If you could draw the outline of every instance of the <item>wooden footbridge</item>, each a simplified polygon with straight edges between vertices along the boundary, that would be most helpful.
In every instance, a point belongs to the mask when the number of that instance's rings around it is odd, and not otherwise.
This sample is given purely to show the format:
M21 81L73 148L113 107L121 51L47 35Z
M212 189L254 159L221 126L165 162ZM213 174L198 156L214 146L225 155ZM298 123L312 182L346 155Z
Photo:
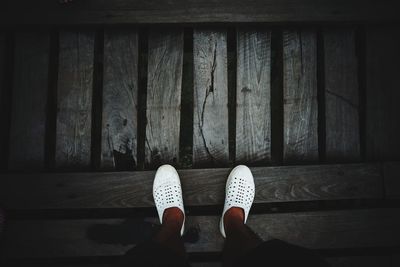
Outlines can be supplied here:
M223 203L225 180L232 166L242 164L250 165L256 181L256 198L248 224L264 239L277 238L319 251L334 266L400 266L400 121L399 88L400 36L399 13L394 1L335 1L331 0L269 1L182 1L111 1L77 0L63 6L55 0L37 1L6 1L5 9L0 10L0 88L1 149L0 205L6 212L5 232L1 238L1 263L15 266L110 266L131 247L151 236L158 224L151 193L154 171L160 164L169 163L176 167L181 177L188 217L184 241L194 266L218 266L223 240L218 231L218 222Z

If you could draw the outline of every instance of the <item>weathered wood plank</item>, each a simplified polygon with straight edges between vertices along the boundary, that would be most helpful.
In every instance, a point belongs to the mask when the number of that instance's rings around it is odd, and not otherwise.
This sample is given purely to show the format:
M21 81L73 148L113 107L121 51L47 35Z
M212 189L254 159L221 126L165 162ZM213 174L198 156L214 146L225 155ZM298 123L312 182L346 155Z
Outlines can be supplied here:
M400 125L398 115L400 112L400 106L398 102L400 98L400 92L398 84L398 63L400 60L400 27L392 27L388 28L378 27L372 28L367 29L366 48L366 123L366 149L367 159L372 160L395 160L400 159Z
M391 199L400 199L400 164L397 162L385 162L383 165L384 180L385 186L385 190L386 198Z
M325 130L326 136L325 143L326 159L329 161L356 161L360 159L359 111L358 74L358 65L355 48L355 30L341 29L339 30L325 30L323 34L324 35L325 91Z
M318 127L317 82L316 67L317 63L316 34L314 30L302 30L300 31L285 31L283 34L283 69L284 79L283 88L284 130L284 149L283 156L285 162L293 162L318 161Z
M155 171L146 171L144 172L68 173L52 174L47 173L37 174L0 174L0 201L6 209L66 209L148 207L153 207L152 188ZM256 188L255 203L281 202L319 200L348 199L380 199L384 198L383 179L380 164L344 164L337 165L294 166L276 167L255 167L251 169L255 178ZM231 169L205 169L179 170L183 191L183 197L187 206L222 205L225 196L224 192L226 179ZM24 187L19 186L24 183Z
M50 41L48 33L17 33L15 39L14 74L13 81L12 104L10 133L9 148L9 169L29 170L30 169L44 169L45 147L46 115L48 84L49 56L49 43Z
M135 244L151 237L157 218L147 218L145 219L126 220L116 219L84 220L65 220L47 221L33 220L9 221L5 237L6 246L4 250L8 257L52 257L107 256L120 255ZM250 215L248 225L263 239L277 238L294 244L313 249L330 249L398 246L400 239L400 230L398 226L400 222L400 209L371 209L369 210L355 210L285 213L254 215ZM222 250L224 240L218 229L219 216L188 216L187 221L187 229L194 227L198 228L201 234L196 242L185 244L188 252L217 252Z
M237 34L237 94L236 101L237 105L236 118L236 162L250 163L270 161L271 156L271 110L270 106L271 86L270 82L271 78L271 33L267 31L262 31L240 30Z
M228 97L227 74L227 52L226 31L195 30L193 36L194 70L194 95L193 150L193 165L200 166L207 164L222 165L226 165L229 159L228 122Z
M55 158L57 167L65 168L70 167L86 168L90 166L91 152L91 133L93 81L94 39L94 32L80 32L64 31L60 32L58 84L57 101L56 145L56 153Z
M134 23L184 23L215 22L310 22L333 21L388 21L399 20L397 9L398 3L394 0L381 1L377 0L371 0L367 1L359 0L340 1L334 0L306 0L302 1L280 0L253 0L249 1L229 0L221 0L217 1L209 0L194 1L176 0L169 1L125 0L97 0L75 1L68 6L60 5L58 1L48 0L34 1L24 0L16 1L8 0L4 7L0 12L0 24L6 25L25 24L107 24Z
M105 32L104 43L103 109L102 124L102 132L101 165L103 169L118 169L122 165L132 168L136 166L137 158L137 116L138 94L138 35L136 31L121 31L109 30Z
M180 113L182 77L183 55L183 30L165 30L163 31L153 31L149 32L148 69L147 100L147 117L146 138L145 161L146 165L156 166L163 163L177 163L179 158Z

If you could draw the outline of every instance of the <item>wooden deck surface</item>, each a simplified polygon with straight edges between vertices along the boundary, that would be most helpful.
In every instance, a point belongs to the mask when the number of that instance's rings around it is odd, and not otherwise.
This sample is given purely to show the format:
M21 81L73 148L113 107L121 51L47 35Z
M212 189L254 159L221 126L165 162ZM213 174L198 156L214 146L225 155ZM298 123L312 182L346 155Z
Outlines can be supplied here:
M383 262L396 262L396 254L400 254L399 223L400 132L397 77L400 37L399 27L384 25L361 25L278 27L242 25L225 27L166 25L159 27L76 27L0 32L0 116L4 125L0 140L2 162L0 177L0 202L9 216L2 255L11 263L33 258L40 263L49 263L47 257L62 265L64 258L79 264L79 259L93 259L98 267L101 259L117 257L135 244L149 237L157 224L151 191L155 168L166 163L176 166L181 177L188 220L186 247L190 253L220 253L223 243L216 226L223 203L225 180L231 168L237 164L249 164L255 177L256 189L255 205L248 223L264 238L271 236L324 252L334 266L377 266ZM94 12L86 23L99 23ZM366 13L355 20L375 19ZM341 15L332 15L328 20L336 21ZM172 20L172 16L160 16L160 20ZM110 16L108 22L117 22L118 18ZM140 22L147 22L145 17L137 17ZM121 232L135 228L125 236Z
M11 129L9 135L3 142L9 142L8 168L12 170L94 170L153 169L165 162L176 166L213 167L227 167L236 162L253 165L317 163L324 160L328 162L356 162L366 158L376 160L399 160L396 152L398 127L395 122L396 106L395 85L388 74L397 55L378 51L395 50L393 45L386 48L377 47L376 35L393 39L398 36L398 30L357 29L353 26L318 30L313 27L283 30L251 30L241 27L234 31L222 28L215 30L196 28L191 31L176 27L159 30L152 28L145 33L127 29L114 33L110 30L62 30L49 38L49 32L19 33L11 37L15 43L13 76L4 92L11 101ZM183 69L183 62L191 62L192 80L186 79L188 66ZM384 88L389 92L381 95L379 76L385 75ZM271 46L271 36L282 38L281 46ZM22 45L28 46L36 53L24 54ZM271 81L271 73L283 79L281 83ZM282 61L282 68L271 68L278 61ZM146 72L146 79L139 80L139 72ZM181 148L182 139L190 140ZM29 96L30 90L35 90L34 97ZM182 114L181 106L185 107L187 114ZM138 114L145 114L141 121ZM379 123L383 127L373 127ZM183 162L180 157L191 162Z

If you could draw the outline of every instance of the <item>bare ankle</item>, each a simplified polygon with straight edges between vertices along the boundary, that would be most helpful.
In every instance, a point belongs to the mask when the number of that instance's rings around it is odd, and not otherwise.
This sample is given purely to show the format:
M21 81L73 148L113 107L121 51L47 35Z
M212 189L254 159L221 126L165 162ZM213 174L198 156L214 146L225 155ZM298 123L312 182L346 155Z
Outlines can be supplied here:
M176 226L180 229L182 227L184 218L183 212L178 208L177 207L173 207L165 210L163 216L163 222L162 224L166 226Z
M232 228L244 225L244 212L242 208L237 207L233 207L226 211L226 212L224 215L224 225L226 229L227 230L231 228Z

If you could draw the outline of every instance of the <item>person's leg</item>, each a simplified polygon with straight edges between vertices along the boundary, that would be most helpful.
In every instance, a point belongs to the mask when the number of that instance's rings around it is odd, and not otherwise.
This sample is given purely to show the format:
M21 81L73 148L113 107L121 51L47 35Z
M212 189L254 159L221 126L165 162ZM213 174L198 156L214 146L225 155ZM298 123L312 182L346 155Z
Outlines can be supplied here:
M226 235L226 239L223 254L223 267L234 266L273 266L290 267L296 265L304 265L308 267L325 267L330 265L321 258L321 257L310 250L300 247L278 240L262 241L248 226L244 224L244 214L242 209L234 207L226 212L224 216L224 224Z
M163 222L159 231L154 238L153 241L175 252L178 257L182 258L186 258L186 254L183 241L181 237L180 232L182 227L184 216L182 212L179 208L173 207L165 210L163 217Z
M254 249L258 246L263 242L248 226L244 224L244 214L243 209L236 207L231 207L225 214L223 219L225 228L226 238L223 254L223 266L233 266L236 261Z
M330 266L318 256L310 250L286 243L279 240L274 240L263 242L246 224L246 220L253 202L255 189L254 181L250 169L243 165L239 165L232 170L227 179L226 192L224 208L220 225L221 234L226 238L223 254L223 266L258 266L291 267L295 265L302 265L310 267Z
M176 170L171 165L163 165L157 170L153 185L153 195L159 217L161 223L161 227L154 237L148 242L140 244L126 253L119 266L174 266L178 267L183 266L189 266L186 255L183 241L181 237L184 228L183 226L185 218L182 194L179 176Z
M263 242L247 253L236 260L231 266L239 267L240 266L262 266L285 267L299 266L316 267L329 267L330 265L312 250L290 244L280 240L275 239Z
M125 255L118 264L119 267L132 266L188 266L187 256L185 250L183 241L180 233L184 217L182 212L179 208L173 207L165 210L163 216L163 221L161 227L150 242L140 244L129 251Z
M255 196L255 185L253 176L250 169L246 166L242 165L237 165L230 173L227 180L225 189L225 202L220 223L220 229L221 233L226 239L223 255L223 266L231 266L239 258L258 246L262 241L249 227L245 225L247 218Z

